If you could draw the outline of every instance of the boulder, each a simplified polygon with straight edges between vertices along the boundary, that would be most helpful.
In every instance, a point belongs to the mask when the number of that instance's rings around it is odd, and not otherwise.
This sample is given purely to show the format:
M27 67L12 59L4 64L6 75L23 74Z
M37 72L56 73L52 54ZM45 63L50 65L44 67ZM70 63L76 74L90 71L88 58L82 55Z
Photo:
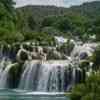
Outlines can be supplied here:
M89 55L85 52L82 52L79 56L80 60L86 59L88 56Z
M55 60L62 59L61 53L56 51L57 50L53 50L49 51L49 53L47 54L47 58L48 60L52 59Z
M32 52L33 51L33 47L32 44L25 44L25 42L22 46L22 48L28 51Z
M27 59L28 61L29 54L26 50L22 49L20 49L17 54L16 58L18 62L22 63L26 61Z

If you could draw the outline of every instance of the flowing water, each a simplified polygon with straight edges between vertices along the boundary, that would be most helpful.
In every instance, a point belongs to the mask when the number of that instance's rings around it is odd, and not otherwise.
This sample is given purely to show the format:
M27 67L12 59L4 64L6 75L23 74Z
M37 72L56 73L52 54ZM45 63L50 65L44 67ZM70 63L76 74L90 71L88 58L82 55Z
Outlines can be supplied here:
M41 92L37 92L27 91L23 90L25 91L21 90L17 90L5 89L0 89L0 100L69 100L69 98L68 97L63 94L65 93L53 93Z
M32 89L34 91L39 91L43 92L42 91L46 92L50 91L48 92L53 92L64 91L65 77L65 69L69 68L69 64L71 63L64 61L47 61L43 62L35 61L30 61L32 62L28 62L24 65L25 67L25 69L22 75L19 85L19 89L24 89L28 90L27 89L31 90ZM74 73L74 76L72 75L73 78L75 75ZM72 79L68 80L71 81L72 81Z
M23 63L25 64L20 65L21 70L18 70L19 67L15 65L17 64L10 59L9 58L9 54L11 57L11 54L7 53L2 53L3 51L1 47L0 51L0 92L0 100L70 100L64 94L65 90L66 92L70 91L73 86L74 85L85 79L86 75L85 76L86 72L85 71L80 69L79 67L79 63L81 59L83 59L86 55L91 56L94 51L95 45L87 44L83 44L85 45L75 45L75 46L69 57L68 58L70 59L62 60L27 60ZM11 71L14 67L15 69ZM12 87L9 85L12 84ZM13 59L13 56L12 57ZM10 73L11 72L13 73Z

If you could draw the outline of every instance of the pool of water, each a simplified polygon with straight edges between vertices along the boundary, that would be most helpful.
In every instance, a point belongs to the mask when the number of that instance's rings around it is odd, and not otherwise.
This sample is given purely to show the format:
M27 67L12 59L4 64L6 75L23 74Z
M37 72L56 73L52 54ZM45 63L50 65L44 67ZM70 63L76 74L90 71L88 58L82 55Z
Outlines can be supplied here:
M51 92L47 93L49 92L36 92L28 91L18 90L4 89L0 89L0 100L69 100L69 98L64 95L66 94L62 93L55 92L49 93Z

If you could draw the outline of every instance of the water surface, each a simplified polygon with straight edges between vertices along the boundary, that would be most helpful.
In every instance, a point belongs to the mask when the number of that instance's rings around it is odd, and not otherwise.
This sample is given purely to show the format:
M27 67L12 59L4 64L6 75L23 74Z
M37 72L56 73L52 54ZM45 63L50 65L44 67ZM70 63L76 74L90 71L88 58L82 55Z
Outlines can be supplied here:
M4 89L0 89L0 100L69 100L68 97L67 97L62 93L56 93L58 92L55 93L51 92L53 93L47 92L36 92L28 91L18 90Z

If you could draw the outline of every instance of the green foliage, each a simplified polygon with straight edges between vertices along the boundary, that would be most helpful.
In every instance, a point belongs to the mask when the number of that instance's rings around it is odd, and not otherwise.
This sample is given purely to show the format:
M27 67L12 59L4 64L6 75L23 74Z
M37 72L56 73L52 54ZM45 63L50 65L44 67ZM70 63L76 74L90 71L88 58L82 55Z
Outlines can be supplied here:
M37 42L41 45L54 45L55 44L55 40L54 37L46 33L38 32L40 33L36 32L32 32L34 33L25 33L23 34L25 38L24 40L26 41L29 40Z
M36 23L33 17L31 15L28 19L28 25L32 31L33 30L34 30L36 26Z
M71 100L100 100L100 73L96 73L98 74L93 74L88 78L87 78L85 83L80 84L76 86L72 89L71 98Z
M42 31L44 33L46 33L53 36L56 35L56 36L59 35L63 35L62 32L57 29L53 27L49 27L51 26L42 28L41 32Z
M13 32L9 30L4 28L0 28L0 41L4 41L11 44L14 42L20 42L24 40L24 38L22 34L14 31Z
M55 22L57 18L57 16L48 16L46 17L45 17L41 23L41 26L44 27L49 26L53 26L53 25Z
M21 75L23 68L23 64L19 63L14 63L12 66L12 67L9 72L9 79L8 83L10 88L16 88L16 85L17 87L20 80ZM15 79L15 77L16 77L16 78Z
M13 6L14 3L13 0L0 0L0 41L7 41L5 42L10 43L14 42L18 40L19 41L20 40L18 36L20 34L17 34L16 30L15 19L16 21L15 12L15 8Z
M89 65L90 62L87 60L85 60L81 62L79 66L81 69L88 69Z
M92 57L91 58L92 63L93 62L94 69L98 70L100 67L100 46L98 46L95 51Z
M100 1L98 0L96 1L88 3L90 2L87 2L85 3L81 6L74 6L69 9L72 10L74 12L80 12L84 17L84 15L87 16L93 20L93 19L97 17L97 14L99 17L100 13Z
M98 17L97 17L95 21L93 23L94 26L92 31L96 34L96 40L99 41L100 41L100 16Z
M58 36L74 37L76 36L80 38L80 39L84 41L88 40L90 35L96 34L97 39L99 42L100 38L100 34L99 36L100 28L100 13L98 12L100 9L99 4L100 6L100 2L87 3L80 6L73 7L69 8L56 7L52 6L28 6L20 8L19 8L15 10L14 6L15 2L14 4L13 0L0 0L0 41L4 41L8 43L16 42L27 41L32 40L41 42L46 42L50 44L53 44L52 41L54 42L53 36L57 35ZM98 14L98 16L94 16L96 14L92 13L94 12ZM84 7L88 8L86 11L84 8ZM83 13L82 14L82 9L85 12ZM91 16L92 16L94 17L92 19ZM92 6L94 7L92 10Z
M63 32L67 32L71 30L72 29L72 25L70 20L66 17L62 17L56 22L55 22L54 26L58 29Z
M61 52L67 54L65 55L70 55L70 54L72 51L75 45L69 40L67 42L62 45L61 44L60 50Z
M4 38L4 39L6 42L12 44L10 43L18 42L22 42L24 39L23 35L20 33L16 33L18 32L14 33L9 33L9 35L5 35Z
M12 13L14 10L13 11L14 7L13 5L16 3L12 0L0 0L0 1L5 7L8 12Z
M74 36L72 37L76 36L80 39L84 41L88 41L90 36L96 34L97 38L98 41L100 39L99 36L100 27L99 29L100 24L98 23L100 18L100 12L99 14L100 7L97 5L100 5L100 2L94 2L92 3L87 3L80 6L77 6L73 7L66 9L68 8L59 8L51 6L28 6L20 8L17 9L18 16L20 16L20 20L21 19L18 25L21 33L30 33L35 31L33 30L37 31L51 34L52 32L52 35L56 35L71 36L69 37ZM95 16L94 12L98 14L98 16ZM34 25L36 23L35 27L34 29ZM85 9L86 8L88 9ZM31 22L33 23L30 23ZM68 34L69 33L71 34Z

